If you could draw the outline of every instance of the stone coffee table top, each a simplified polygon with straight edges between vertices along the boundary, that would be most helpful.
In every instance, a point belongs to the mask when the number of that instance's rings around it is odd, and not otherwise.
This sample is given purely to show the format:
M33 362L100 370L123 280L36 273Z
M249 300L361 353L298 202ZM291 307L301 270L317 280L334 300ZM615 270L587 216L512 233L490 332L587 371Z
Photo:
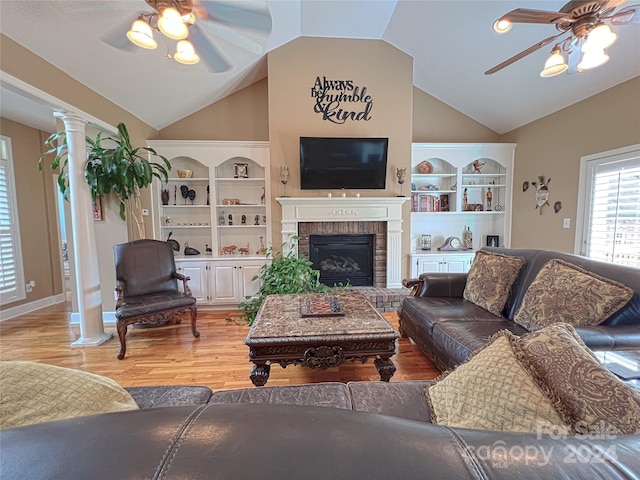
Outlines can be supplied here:
M264 302L259 312L247 338L250 344L260 343L263 339L268 342L275 339L295 341L301 337L308 339L312 337L354 336L365 335L369 338L398 338L398 334L395 330L381 314L375 310L360 292L346 290L324 294L284 295L270 295ZM336 297L345 315L335 316L302 316L302 308L304 299L320 301L329 297Z

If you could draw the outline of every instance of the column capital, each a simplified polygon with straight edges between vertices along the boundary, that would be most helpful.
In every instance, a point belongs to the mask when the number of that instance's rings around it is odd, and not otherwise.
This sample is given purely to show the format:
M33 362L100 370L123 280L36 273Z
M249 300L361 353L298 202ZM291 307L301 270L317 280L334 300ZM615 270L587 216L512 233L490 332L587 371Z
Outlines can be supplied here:
M82 134L84 138L86 128L85 128L88 123L88 121L79 115L73 112L54 112L54 116L58 118L62 119L65 125L65 129L67 132L72 131L78 131Z

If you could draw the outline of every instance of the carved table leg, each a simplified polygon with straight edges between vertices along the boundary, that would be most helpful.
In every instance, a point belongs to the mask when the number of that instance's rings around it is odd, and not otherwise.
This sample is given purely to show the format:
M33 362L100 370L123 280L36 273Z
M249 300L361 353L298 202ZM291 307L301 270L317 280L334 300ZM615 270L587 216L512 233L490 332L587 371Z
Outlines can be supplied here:
M266 364L262 365L254 365L250 374L250 378L252 382L256 387L265 385L269 377L270 371L270 365Z
M392 377L396 370L396 368L392 361L389 359L376 358L374 361L374 364L381 378L381 381L389 382L390 378Z

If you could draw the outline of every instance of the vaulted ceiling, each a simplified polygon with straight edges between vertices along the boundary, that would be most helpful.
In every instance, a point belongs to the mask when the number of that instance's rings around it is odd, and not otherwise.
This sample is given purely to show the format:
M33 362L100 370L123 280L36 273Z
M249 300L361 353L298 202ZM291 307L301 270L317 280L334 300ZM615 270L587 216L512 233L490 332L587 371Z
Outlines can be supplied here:
M208 42L231 67L227 72L215 73L205 61L193 66L182 65L165 58L166 42L160 41L158 50L112 47L139 13L152 11L144 0L103 1L99 0L29 0L3 0L0 4L0 32L4 34L153 127L160 129L266 76L266 56L268 52L300 36L371 39L382 39L414 58L414 85L420 89L499 133L507 132L640 75L640 24L618 27L618 41L609 49L610 61L601 67L578 74L541 78L539 74L553 44L543 48L493 75L483 75L486 70L558 31L551 25L516 24L508 34L500 36L492 31L493 21L516 7L558 11L564 1L414 0L376 0L340 1L318 0L274 0L241 2L242 6L271 14L271 29L253 29L240 17L229 17L226 22L198 20L200 30ZM30 100L26 105L24 95L7 89L3 82L0 112L3 116L29 124L23 117L49 116L50 109ZM218 2L221 6L239 3L226 0Z

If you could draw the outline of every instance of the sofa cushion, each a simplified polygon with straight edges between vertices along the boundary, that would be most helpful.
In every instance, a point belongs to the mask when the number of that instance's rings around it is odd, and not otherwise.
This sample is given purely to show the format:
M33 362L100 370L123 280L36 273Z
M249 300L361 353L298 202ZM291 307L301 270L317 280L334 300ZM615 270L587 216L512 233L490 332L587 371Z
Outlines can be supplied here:
M473 354L489 344L493 335L502 330L508 330L517 336L528 332L524 328L506 319L490 322L483 321L473 322L448 321L440 323L433 328L433 349L437 358L441 360L446 369L454 368L468 360Z
M391 382L369 381L357 381L347 383L351 396L352 406L354 410L387 415L425 422L430 422L430 413L427 402L424 401L423 390L431 383L427 381L413 381Z
M127 410L135 410L139 408L129 393L109 378L77 370L33 362L17 361L1 361L0 366L0 384L2 388L0 396L0 428L3 429L75 417Z
M514 321L529 330L536 330L555 323L565 322L575 326L595 326L606 320L626 304L632 298L633 290L620 283L593 273L558 259L552 259L542 267L526 291L521 305L514 317Z
M212 391L209 387L201 386L175 385L177 386L153 386L131 387L125 388L132 396L140 408L172 407L175 406L188 406L206 404L212 395Z
M511 346L508 332L500 332L489 345L477 353L467 362L444 374L424 390L430 406L432 422L453 427L518 432L538 432L541 424L562 427L562 420L549 400L519 363Z
M640 433L640 393L627 385L602 366L590 350L586 348L570 324L557 324L511 340L520 362L532 375L537 384L549 398L565 420L576 433L619 434Z
M512 286L520 270L525 265L525 258L517 256L510 256L487 252L482 250L477 252L468 274L463 297L497 316L501 316Z
M225 403L279 404L321 406L348 409L352 408L349 390L345 384L336 382L322 382L324 383L287 386L262 387L214 392L208 403L212 404Z

